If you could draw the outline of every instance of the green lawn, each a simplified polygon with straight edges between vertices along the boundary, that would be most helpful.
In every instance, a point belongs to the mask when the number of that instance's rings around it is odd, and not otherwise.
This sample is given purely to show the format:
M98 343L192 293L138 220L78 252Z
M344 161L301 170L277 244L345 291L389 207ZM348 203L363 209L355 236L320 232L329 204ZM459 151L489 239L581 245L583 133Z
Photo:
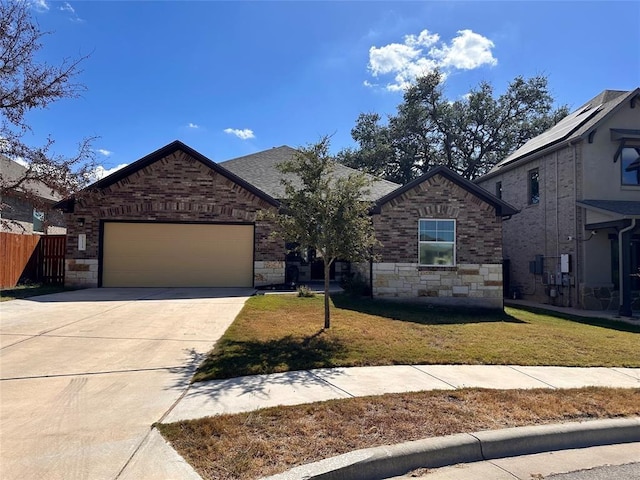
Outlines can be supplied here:
M343 295L332 296L332 327L323 331L322 296L302 298L291 295L266 295L251 298L195 375L194 381L325 367L406 364L495 364L640 367L640 327L594 319L584 319L512 308L507 308L505 312L451 309L367 299L358 299Z
M34 296L58 293L69 289L62 286L34 284L36 285L20 285L10 289L4 289L0 290L0 302L18 299L28 298Z

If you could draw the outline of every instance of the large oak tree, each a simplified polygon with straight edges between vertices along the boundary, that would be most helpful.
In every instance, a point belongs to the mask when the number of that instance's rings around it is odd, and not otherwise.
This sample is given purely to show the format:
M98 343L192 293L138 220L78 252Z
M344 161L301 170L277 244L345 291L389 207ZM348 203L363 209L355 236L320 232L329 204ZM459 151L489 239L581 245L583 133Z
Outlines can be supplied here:
M548 88L546 76L538 76L528 79L516 77L502 95L496 96L491 83L483 82L463 97L453 101L447 98L444 91L444 79L440 72L436 71L417 79L405 92L395 114L388 116L386 123L378 113L364 113L359 116L351 133L358 147L342 150L337 158L346 165L405 184L437 165L445 165L466 178L473 179L488 172L494 165L526 142L554 125L569 113L566 106L554 109L554 100Z

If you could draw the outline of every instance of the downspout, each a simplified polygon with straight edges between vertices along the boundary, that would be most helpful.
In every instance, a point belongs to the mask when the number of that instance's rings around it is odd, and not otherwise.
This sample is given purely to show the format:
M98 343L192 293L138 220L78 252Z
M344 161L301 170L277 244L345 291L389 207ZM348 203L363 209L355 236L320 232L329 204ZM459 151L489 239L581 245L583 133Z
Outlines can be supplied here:
M573 181L574 193L574 203L573 201L575 227L574 246L575 283L576 306L580 306L579 289L579 285L580 273L579 269L581 265L578 248L580 244L579 245L578 235L580 232L578 215L577 198L577 191L578 187L577 180L577 167L576 144L569 142L569 146L572 150L573 169L574 183ZM570 292L569 297L569 307L572 307L571 297L572 299L571 290L571 285L569 288Z
M559 156L557 151L556 153L556 257L560 259L560 221L558 220L558 216L560 213L560 187L558 184L558 158Z
M373 251L370 256L369 263L369 274L370 294L370 298L373 299L374 297L374 292L373 287L374 289L373 280Z
M555 276L560 270L558 267L558 260L560 257L560 221L558 220L558 216L560 213L560 187L558 184L558 164L560 156L556 150L556 169L555 173L556 207L556 229L555 227L556 235L556 253L555 264L552 270ZM564 308L564 298L560 298L565 294L562 288L562 283L556 276L556 291L560 293L561 297L558 298Z
M619 261L619 283L620 287L619 314L618 315L632 317L631 304L631 300L630 296L631 292L630 277L630 270L629 253L623 241L624 234L635 229L636 225L636 218L633 218L630 225L618 231ZM625 249L627 253L625 256Z

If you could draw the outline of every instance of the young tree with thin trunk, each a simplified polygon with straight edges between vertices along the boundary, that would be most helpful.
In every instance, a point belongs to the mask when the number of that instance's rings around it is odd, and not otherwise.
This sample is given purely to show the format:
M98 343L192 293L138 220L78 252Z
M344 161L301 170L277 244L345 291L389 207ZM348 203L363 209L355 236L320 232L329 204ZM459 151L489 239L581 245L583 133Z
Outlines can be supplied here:
M314 248L324 263L324 328L330 328L330 304L329 287L330 267L338 259L348 261L362 261L368 259L372 248L376 243L371 218L368 213L371 205L365 200L370 184L369 177L361 173L355 173L345 177L334 175L335 160L329 155L329 137L324 137L317 143L300 149L294 157L278 166L281 172L286 174L282 181L285 191L280 213L266 212L262 216L271 220L275 226L274 234L285 241L297 244L301 248Z

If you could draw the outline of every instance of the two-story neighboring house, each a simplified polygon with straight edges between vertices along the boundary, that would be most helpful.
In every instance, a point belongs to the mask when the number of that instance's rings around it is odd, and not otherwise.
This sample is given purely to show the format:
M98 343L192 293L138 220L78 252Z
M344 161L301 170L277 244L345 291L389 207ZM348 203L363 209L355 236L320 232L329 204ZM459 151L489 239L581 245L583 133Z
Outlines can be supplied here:
M605 90L569 115L552 128L531 140L498 164L486 175L477 180L478 184L520 210L519 214L503 224L503 248L510 295L544 303L594 310L618 310L620 315L631 316L632 310L640 308L640 277L634 276L640 269L640 88L630 91Z
M0 155L0 185L4 194L0 193L0 232L29 235L34 234L44 234L53 235L66 233L64 219L61 213L50 208L62 197L41 182L23 179L27 178L27 168L8 158Z

